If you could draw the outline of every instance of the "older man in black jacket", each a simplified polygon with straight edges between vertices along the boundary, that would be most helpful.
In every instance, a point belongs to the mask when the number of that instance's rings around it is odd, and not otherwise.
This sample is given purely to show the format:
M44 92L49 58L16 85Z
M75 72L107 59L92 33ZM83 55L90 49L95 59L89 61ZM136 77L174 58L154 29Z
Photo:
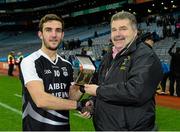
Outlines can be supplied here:
M137 35L137 24L136 19L134 15L128 12L120 12L112 16L111 23L111 38L114 45L111 52L105 55L102 61L101 66L99 70L99 81L98 85L92 84L90 85L86 84L84 89L86 93L95 96L94 107L95 107L94 112L93 118L95 129L103 131L107 130L110 131L114 130L125 131L156 130L155 119L155 96L156 88L162 78L162 71L160 62L153 50L141 42ZM82 113L83 116L89 116L89 112L84 112L86 113ZM88 105L92 105L91 100L85 104Z

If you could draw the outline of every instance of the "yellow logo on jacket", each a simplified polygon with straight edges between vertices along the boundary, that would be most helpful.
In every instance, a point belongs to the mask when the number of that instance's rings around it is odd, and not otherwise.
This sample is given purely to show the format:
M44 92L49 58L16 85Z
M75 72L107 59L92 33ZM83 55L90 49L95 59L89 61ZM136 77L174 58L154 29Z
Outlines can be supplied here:
M130 60L130 56L126 56L128 57L124 59L122 64L120 66L120 70L125 71L127 67L126 66L127 64Z

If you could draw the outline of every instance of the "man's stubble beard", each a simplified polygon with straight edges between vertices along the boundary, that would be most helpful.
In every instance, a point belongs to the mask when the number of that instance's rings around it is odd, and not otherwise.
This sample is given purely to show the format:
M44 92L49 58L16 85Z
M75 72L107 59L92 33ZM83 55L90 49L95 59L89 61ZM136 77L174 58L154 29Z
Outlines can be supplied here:
M54 48L52 48L50 47L45 44L45 47L50 50L52 51L56 51L58 49L59 45Z
M61 39L57 46L54 48L51 47L47 45L46 41L43 40L44 44L44 46L48 49L52 51L56 51L60 45L62 41L62 39Z

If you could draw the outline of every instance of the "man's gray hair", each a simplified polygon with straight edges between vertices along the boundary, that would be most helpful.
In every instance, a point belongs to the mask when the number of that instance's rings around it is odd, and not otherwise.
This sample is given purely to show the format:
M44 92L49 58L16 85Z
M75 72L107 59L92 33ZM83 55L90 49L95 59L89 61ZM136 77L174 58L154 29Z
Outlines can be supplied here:
M119 12L115 14L111 17L111 25L113 21L118 20L126 19L130 20L131 23L133 28L136 29L137 29L137 21L135 15L134 15L131 13L126 11L123 11Z

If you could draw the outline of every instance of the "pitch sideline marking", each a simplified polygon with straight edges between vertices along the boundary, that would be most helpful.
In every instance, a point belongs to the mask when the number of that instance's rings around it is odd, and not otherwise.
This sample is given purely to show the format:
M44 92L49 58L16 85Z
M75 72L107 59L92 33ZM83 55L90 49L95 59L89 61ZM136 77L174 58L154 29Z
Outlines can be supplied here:
M16 94L13 95L20 98L22 98L22 95Z
M22 115L22 112L8 105L1 102L0 101L0 106L1 106L14 112L20 115Z

